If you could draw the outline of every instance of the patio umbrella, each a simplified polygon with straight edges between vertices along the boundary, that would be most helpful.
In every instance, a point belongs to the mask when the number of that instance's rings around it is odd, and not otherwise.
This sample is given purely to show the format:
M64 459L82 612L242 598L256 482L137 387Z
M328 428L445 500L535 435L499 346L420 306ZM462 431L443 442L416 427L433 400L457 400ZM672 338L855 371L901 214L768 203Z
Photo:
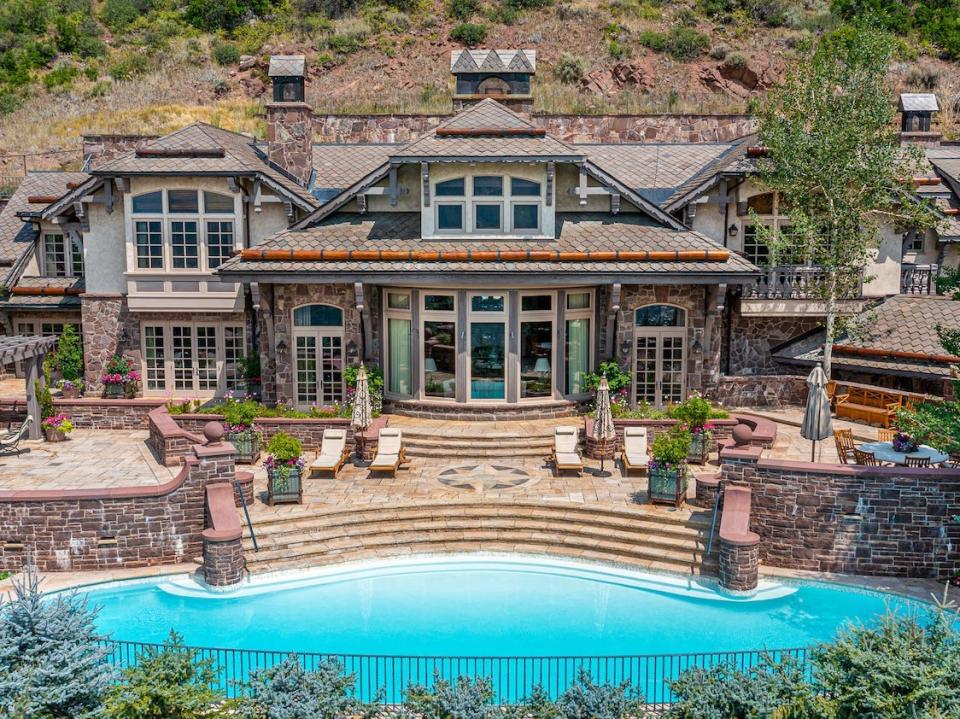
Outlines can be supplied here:
M616 438L616 433L613 421L608 382L604 375L597 390L596 411L593 428L594 439L605 443ZM604 451L601 455L601 474L604 473Z
M827 379L822 367L818 364L811 372L806 381L808 388L808 395L800 432L802 437L812 441L811 461L815 461L816 442L828 438L832 432L832 421L830 407L830 401L825 390Z
M360 459L363 460L364 434L372 422L372 407L367 376L364 366L361 364L357 374L356 385L351 420L352 427L359 432L360 442Z

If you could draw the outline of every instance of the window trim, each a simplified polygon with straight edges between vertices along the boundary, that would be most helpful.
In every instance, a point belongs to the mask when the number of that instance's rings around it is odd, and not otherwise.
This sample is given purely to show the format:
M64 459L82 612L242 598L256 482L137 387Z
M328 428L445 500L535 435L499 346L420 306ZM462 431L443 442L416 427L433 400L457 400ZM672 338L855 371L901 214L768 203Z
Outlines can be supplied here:
M43 232L40 241L39 263L41 276L46 277L83 278L85 273L82 242L77 248L74 241L69 235L62 232ZM51 275L46 243L48 237L59 237L63 245L64 261L64 275ZM76 260L75 252L79 252L80 260L80 267L78 272Z
M472 223L473 233L481 235L485 233L492 234L505 234L504 213L504 200L486 201L480 201L474 200L472 204L473 209L472 218ZM477 228L477 207L494 206L498 208L499 218L499 222L497 228Z
M466 210L467 204L465 200L443 201L438 200L435 202L434 219L434 225L436 232L445 235L462 235L467 233L467 214ZM459 206L461 210L461 228L440 228L440 210L441 206Z
M511 200L510 205L510 230L512 234L538 234L542 232L543 219L542 214L543 205L541 201L539 199L530 201L518 200ZM516 220L514 212L515 208L520 205L527 205L536 207L536 215L537 223L535 227L531 228L520 228L516 227Z

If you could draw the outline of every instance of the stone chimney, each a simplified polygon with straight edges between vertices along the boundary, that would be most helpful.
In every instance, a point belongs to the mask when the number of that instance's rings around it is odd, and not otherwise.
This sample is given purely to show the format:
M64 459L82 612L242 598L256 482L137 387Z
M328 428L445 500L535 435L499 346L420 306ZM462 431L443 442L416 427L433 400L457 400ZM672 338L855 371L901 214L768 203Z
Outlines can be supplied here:
M85 171L95 169L115 159L120 156L140 148L159 137L158 135L109 134L84 134L82 138L83 166Z
M492 98L517 112L528 114L532 112L531 78L535 74L536 62L536 52L532 50L473 50L466 49L451 51L451 73L455 76L456 86L453 102L453 109L458 112L487 98Z
M926 147L935 147L940 145L942 134L931 129L932 115L940 110L936 95L932 93L901 93L899 100L899 110L901 114L901 130L900 135L901 145L916 144Z
M272 84L272 101L267 104L267 125L268 159L305 186L309 183L312 172L313 119L312 109L305 101L305 59L303 55L293 56L274 56L270 58L269 73Z

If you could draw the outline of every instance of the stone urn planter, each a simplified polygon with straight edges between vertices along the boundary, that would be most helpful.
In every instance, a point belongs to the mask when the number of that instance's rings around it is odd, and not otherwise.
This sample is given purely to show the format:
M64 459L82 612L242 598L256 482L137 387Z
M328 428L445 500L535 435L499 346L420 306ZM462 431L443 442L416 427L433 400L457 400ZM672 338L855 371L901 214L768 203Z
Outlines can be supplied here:
M652 462L648 472L649 479L648 502L652 504L665 504L680 508L686 496L687 486L687 472L685 467L668 465L662 466L657 466Z
M44 430L46 441L51 442L61 442L66 441L68 435L64 432L50 427L45 427Z
M236 462L241 463L250 464L254 463L259 459L261 452L261 437L259 433L251 430L227 433L227 440L236 447L237 453Z
M268 467L268 505L272 506L281 503L302 503L302 468L298 466Z

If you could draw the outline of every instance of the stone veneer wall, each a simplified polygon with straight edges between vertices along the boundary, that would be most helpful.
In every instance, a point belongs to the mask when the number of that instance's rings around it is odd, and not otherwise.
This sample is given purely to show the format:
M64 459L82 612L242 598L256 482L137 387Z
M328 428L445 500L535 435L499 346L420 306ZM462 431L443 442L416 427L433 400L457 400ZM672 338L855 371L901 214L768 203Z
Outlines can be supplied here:
M299 101L288 103L267 103L267 124L268 160L284 170L306 185L313 171L312 162L313 129L312 107Z
M164 403L164 399L115 399L77 398L79 399L54 399L54 406L57 411L68 414L78 429L134 430L148 428L147 416L151 411ZM21 422L26 417L27 407L25 398L0 398L0 423L13 424Z
M787 406L801 406L805 403L807 391L805 376L791 375L762 375L732 376L724 375L709 394L712 400L726 407L768 407L777 408Z
M774 566L811 571L946 579L960 570L960 523L952 519L960 505L960 469L941 469L818 464L761 458L762 449L752 448L727 448L721 455L723 480L745 483L752 491L751 530L761 535L761 562Z
M233 481L236 450L228 443L203 446L195 445L177 477L160 486L88 490L0 491L0 569L18 571L29 563L43 571L74 571L146 566L188 561L202 552L201 535L205 527L205 487L208 483Z
M755 121L748 115L604 115L588 116L545 114L533 114L532 121L549 132L569 142L723 142L745 136L755 130ZM451 115L333 115L313 114L313 134L316 142L331 143L387 143L408 142L449 119Z
M742 317L737 310L730 314L729 338L728 346L724 348L726 373L730 375L771 374L794 374L797 368L777 363L771 355L771 348L788 341L821 325L820 318L780 316L772 317Z
M125 296L117 294L95 294L87 293L81 296L81 317L82 321L85 369L84 380L88 393L96 394L102 391L100 379L109 360L116 354L123 354L133 359L137 369L141 368L139 333L139 325L136 317L129 312Z

